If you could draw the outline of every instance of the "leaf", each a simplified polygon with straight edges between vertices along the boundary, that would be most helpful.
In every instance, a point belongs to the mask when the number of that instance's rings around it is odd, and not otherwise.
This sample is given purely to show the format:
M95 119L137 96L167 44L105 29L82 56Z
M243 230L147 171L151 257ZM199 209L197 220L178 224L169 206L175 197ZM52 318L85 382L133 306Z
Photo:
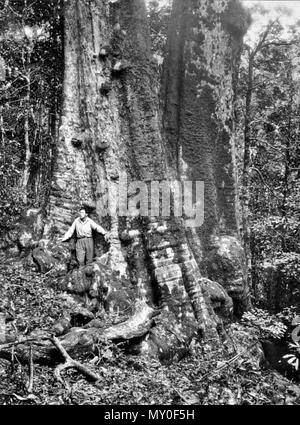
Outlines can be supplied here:
M300 344L298 343L290 343L289 346L291 348L299 349L300 348Z
M287 362L292 365L294 366L296 361L297 361L296 357L292 357L294 358L290 358Z
M284 359L295 358L295 355L291 354L288 354L283 356Z

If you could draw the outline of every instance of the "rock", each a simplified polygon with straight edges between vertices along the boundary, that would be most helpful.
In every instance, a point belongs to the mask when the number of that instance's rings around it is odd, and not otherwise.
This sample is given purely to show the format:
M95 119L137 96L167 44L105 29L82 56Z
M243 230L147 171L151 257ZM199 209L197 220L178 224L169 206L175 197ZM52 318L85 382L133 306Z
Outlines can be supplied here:
M51 277L60 276L66 274L68 270L68 266L71 262L72 258L72 254L70 250L66 244L60 243L46 239L41 239L37 248L32 251L32 256L34 261L38 266L40 272L45 273L49 272L51 269Z
M205 261L209 279L216 281L221 284L228 294L233 299L234 305L234 311L236 315L240 315L249 307L248 294L247 269L245 256L243 248L239 240L231 236L222 236L218 237L213 237L211 247Z
M89 289L91 285L91 279L86 276L84 268L79 268L81 269L75 269L67 275L64 284L65 288L69 292L81 295L85 294Z
M217 315L227 322L232 318L233 310L233 302L231 297L227 293L223 287L218 283L205 278L200 281L205 286L211 301L214 310Z
M68 332L68 331L71 327L71 316L68 312L64 313L64 316L55 323L52 328L53 333L57 336L59 336L63 335Z
M55 266L56 262L56 261L53 256L50 255L45 252L42 248L39 247L34 249L32 253L32 257L35 263L37 264L39 272L43 273L47 273L49 271Z
M103 264L101 258L93 263L84 267L74 269L61 279L59 285L60 289L82 297L92 310L104 306L107 311L123 313L130 310L137 295L138 288L132 284L130 280L123 276L118 272L112 270L111 266ZM90 311L86 318L92 319Z

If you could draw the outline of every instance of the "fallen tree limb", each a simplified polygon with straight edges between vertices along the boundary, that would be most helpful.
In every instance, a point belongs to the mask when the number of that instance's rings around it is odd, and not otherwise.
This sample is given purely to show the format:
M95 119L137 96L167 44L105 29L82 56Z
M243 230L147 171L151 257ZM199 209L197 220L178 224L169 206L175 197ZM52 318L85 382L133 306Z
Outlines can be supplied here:
M49 337L40 338L38 341L37 338L30 338L22 340L16 340L16 341L5 344L1 344L0 346L0 350L6 350L15 347L19 345L25 344L38 344L38 345L42 344L42 341L45 341L50 339L50 335Z
M77 369L81 373L91 380L95 382L101 378L97 374L91 371L85 366L81 363L75 360L73 360L64 348L58 338L54 337L50 339L65 359L65 363L57 366L54 371L54 375L59 382L61 382L69 391L69 385L65 382L61 376L61 372L66 369L73 368Z

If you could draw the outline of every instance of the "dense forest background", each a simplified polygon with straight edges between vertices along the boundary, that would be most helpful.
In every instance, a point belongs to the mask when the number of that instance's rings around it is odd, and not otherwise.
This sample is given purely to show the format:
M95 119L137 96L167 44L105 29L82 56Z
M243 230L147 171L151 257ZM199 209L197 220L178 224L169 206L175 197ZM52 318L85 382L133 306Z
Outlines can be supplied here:
M223 365L221 357L213 357L211 353L203 355L201 346L190 346L172 361L172 367L126 354L114 344L102 346L92 364L101 365L105 387L89 387L88 399L92 403L159 403L212 404L298 404L300 399L299 387L292 381L299 379L299 340L291 337L298 323L300 300L300 182L299 177L300 89L300 21L288 26L282 24L281 16L288 16L289 11L282 8L276 17L259 4L248 9L248 25L259 20L263 22L257 33L244 37L239 66L235 76L234 120L235 158L237 169L237 184L239 199L239 226L248 267L248 280L251 296L251 308L234 324L242 336L241 343L245 350L253 337L260 339L267 361L262 367L240 355L231 365L232 356ZM17 314L16 299L27 299L26 291L30 292L37 309L29 326L46 329L50 322L44 324L39 303L41 282L45 277L42 270L35 271L28 258L25 241L14 245L10 242L18 240L17 227L24 217L24 210L46 210L51 194L51 183L56 161L63 96L64 74L64 28L63 1L8 0L0 2L0 203L1 260L3 265L2 291L12 291L9 302L5 307L13 315ZM164 79L164 68L172 4L150 0L147 11L151 38L152 68L156 83ZM2 366L3 382L0 396L5 403L27 402L39 403L37 396L28 391L27 368L16 361L12 366ZM84 403L85 380L76 380L76 375L67 375L73 386L72 392L60 388L56 397L47 387L50 371L37 365L35 386L43 388L42 397L44 402ZM67 299L52 302L53 284L41 309L55 310L53 322L61 316L61 309ZM23 267L26 259L28 285L19 286L25 275ZM18 332L23 332L29 324L17 323ZM143 374L139 388L132 388ZM289 380L269 369L288 375ZM115 378L111 388L109 381L114 372ZM109 91L111 87L102 86L103 92ZM26 305L18 310L26 314ZM252 336L243 334L246 328ZM120 387L120 379L127 383Z

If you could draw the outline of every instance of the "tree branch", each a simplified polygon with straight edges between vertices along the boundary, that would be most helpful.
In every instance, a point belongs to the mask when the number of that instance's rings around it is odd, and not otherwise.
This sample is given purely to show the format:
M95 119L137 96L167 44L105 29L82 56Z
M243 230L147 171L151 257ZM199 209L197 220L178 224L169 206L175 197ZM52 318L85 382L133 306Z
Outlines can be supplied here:
M268 47L272 45L279 47L282 46L290 46L296 44L296 43L295 39L294 41L289 41L291 42L285 41L271 41L263 44L261 47L262 48Z
M279 199L278 197L266 182L261 172L257 168L253 167L251 167L251 170L256 171L260 177L262 182L272 194L275 198Z
M96 382L101 378L95 373L91 371L85 366L79 362L72 359L60 342L54 335L50 340L55 346L59 351L65 359L65 363L57 366L54 371L54 375L57 380L61 383L69 390L69 385L65 382L61 376L61 372L66 369L73 368L77 369L81 373L91 380Z
M250 56L252 60L253 60L256 55L261 49L267 38L272 28L277 21L277 20L270 22L263 34L261 35L260 40L257 45L251 53Z

